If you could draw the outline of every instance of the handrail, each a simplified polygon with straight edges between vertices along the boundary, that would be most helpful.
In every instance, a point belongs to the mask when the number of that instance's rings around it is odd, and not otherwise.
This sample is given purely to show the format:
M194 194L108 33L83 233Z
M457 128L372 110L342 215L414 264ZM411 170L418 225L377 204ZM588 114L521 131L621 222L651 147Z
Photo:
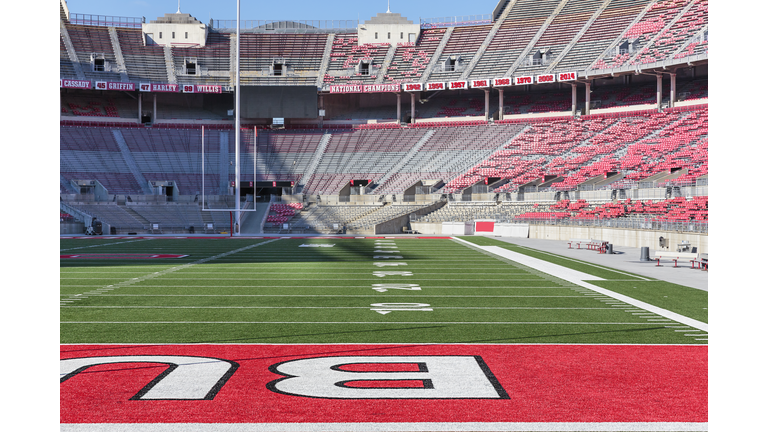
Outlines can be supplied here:
M142 24L146 22L144 17L124 17L86 14L70 13L70 15L68 23L75 25L85 25L109 27L117 27L142 28Z

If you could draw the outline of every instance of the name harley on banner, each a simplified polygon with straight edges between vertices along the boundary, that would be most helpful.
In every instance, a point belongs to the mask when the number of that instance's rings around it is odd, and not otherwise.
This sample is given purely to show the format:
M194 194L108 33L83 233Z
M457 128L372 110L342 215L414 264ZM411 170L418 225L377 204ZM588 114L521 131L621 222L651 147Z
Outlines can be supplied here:
M175 93L179 92L179 84L167 84L145 83L139 83L139 91L144 92L171 92Z

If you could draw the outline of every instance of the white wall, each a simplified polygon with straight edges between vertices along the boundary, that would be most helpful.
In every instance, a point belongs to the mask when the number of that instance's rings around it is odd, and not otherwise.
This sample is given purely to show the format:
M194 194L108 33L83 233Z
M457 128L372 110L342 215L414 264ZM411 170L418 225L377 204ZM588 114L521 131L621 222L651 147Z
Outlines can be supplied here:
M185 45L189 44L196 45L205 46L207 34L207 26L203 24L185 24L163 23L151 23L147 24L142 24L142 30L144 34L152 34L152 38L156 45L167 45L180 44ZM150 43L145 37L145 45ZM162 31L162 38L159 36ZM171 36L175 33L175 37ZM184 36L187 32L187 37Z
M409 42L409 34L414 34L417 41L420 33L420 25L416 24L362 24L358 26L358 45L373 43L386 43L393 44ZM375 37L378 32L378 38ZM388 32L391 37L388 38Z

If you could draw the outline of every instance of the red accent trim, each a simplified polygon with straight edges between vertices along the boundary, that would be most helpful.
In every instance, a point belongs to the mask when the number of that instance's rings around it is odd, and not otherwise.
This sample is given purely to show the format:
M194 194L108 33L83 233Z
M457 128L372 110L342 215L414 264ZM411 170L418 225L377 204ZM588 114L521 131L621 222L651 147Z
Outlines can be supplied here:
M129 400L168 367L156 364L115 364L92 367L60 384L60 423L188 423L404 422L708 422L708 346L571 345L175 345L138 344L134 345L61 345L60 358L139 355L173 355L211 357L236 362L239 366L210 401ZM362 400L322 399L285 395L270 391L266 384L282 377L269 371L270 366L295 359L328 356L446 355L480 356L510 399L436 400L399 399L395 400Z

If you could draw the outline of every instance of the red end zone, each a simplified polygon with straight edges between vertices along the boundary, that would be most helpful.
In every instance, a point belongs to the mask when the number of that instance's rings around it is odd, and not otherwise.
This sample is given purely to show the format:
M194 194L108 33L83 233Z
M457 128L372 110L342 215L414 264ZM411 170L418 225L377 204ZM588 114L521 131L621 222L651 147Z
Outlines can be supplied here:
M707 422L707 346L564 345L134 345L116 346L62 345L61 350L60 423L259 423L560 422Z

